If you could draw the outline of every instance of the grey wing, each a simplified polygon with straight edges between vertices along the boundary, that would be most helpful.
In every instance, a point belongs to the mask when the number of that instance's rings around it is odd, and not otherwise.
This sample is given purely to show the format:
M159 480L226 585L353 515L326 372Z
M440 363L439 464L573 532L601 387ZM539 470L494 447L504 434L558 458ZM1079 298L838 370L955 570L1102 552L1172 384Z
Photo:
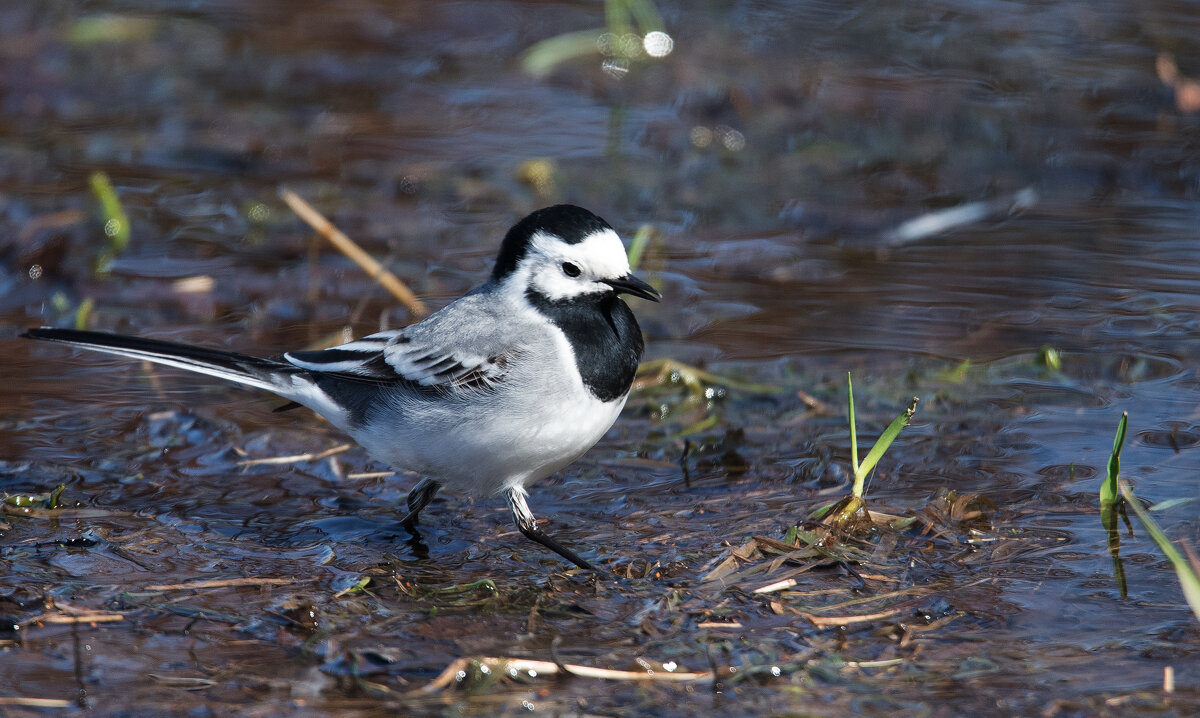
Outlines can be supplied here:
M302 369L388 383L405 382L425 387L454 388L490 388L503 381L515 350L503 325L487 312L480 312L474 297L467 296L419 323L400 329L381 332L338 346L323 350L290 352L284 355L287 361Z

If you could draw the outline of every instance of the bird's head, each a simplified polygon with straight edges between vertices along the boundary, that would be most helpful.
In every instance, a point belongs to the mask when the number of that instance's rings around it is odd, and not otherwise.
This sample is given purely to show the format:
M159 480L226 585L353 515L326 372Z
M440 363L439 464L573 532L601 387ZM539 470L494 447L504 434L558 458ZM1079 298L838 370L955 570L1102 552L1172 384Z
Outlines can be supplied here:
M607 222L589 211L573 205L556 205L533 212L516 224L504 238L491 279L507 291L523 294L530 290L550 301L568 301L606 293L625 293L658 302L660 294L648 284L632 275L624 246L619 236Z

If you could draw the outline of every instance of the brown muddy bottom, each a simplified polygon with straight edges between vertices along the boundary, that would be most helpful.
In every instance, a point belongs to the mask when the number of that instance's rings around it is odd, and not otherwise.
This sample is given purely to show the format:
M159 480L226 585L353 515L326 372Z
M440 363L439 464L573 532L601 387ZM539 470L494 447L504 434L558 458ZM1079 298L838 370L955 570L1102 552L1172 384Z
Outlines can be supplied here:
M1200 78L1200 20L1186 3L746 3L717 8L658 7L676 45L667 58L603 64L599 54L563 63L541 79L522 73L519 54L544 38L605 23L595 3L142 3L18 3L0 10L0 318L6 371L0 390L0 703L6 711L117 714L653 714L1182 715L1200 712L1200 631L1166 562L1135 520L1113 557L1096 498L1121 411L1131 415L1122 471L1173 539L1196 542L1200 434L1197 317L1200 129L1189 78ZM483 279L503 231L527 210L562 200L589 206L630 238L643 221L658 228L640 268L666 296L662 305L636 304L651 360L672 359L718 375L690 386L679 370L648 371L618 425L583 459L531 491L543 527L613 576L581 574L515 532L501 503L441 494L423 515L418 537L395 525L414 475L392 474L309 413L273 413L280 400L164 370L17 340L28 325L74 323L267 355L412 319L350 262L318 243L276 196L283 184L300 193L437 307ZM850 493L845 373L853 371L863 446L917 395L921 408L869 480L866 507L887 519L844 527L810 550L792 539L814 529L812 512ZM109 244L88 180L95 170L110 176L131 223L132 243L96 273ZM907 221L966 206L988 208L972 220L915 235ZM625 671L596 678L572 666Z

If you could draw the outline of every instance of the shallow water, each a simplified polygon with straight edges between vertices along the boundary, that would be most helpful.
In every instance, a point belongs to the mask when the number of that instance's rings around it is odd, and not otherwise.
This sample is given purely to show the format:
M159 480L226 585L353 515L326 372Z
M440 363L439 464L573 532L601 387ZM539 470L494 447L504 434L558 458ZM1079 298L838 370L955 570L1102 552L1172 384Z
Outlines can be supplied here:
M0 515L0 627L2 697L67 700L68 709L119 712L505 713L730 712L985 714L1193 714L1198 706L1197 627L1170 569L1137 522L1122 539L1123 598L1095 499L1121 411L1131 415L1122 473L1151 502L1179 500L1154 514L1172 538L1196 541L1200 433L1196 282L1200 267L1200 118L1155 71L1169 52L1184 76L1200 77L1200 17L1189 3L748 3L659 7L675 51L614 77L595 56L566 63L540 80L522 73L518 56L540 39L604 24L594 3L468 2L438 3L29 3L0 8L0 317L7 370L0 388L0 490L42 496L63 483L65 509ZM437 307L482 280L504 229L526 211L560 200L589 206L630 237L643 221L659 228L642 266L666 300L635 305L652 359L671 358L781 391L718 387L707 401L689 402L680 386L643 389L598 448L532 493L532 508L554 535L625 577L620 582L582 577L515 533L501 504L441 496L424 515L419 543L394 525L412 475L388 477L358 449L281 465L240 462L335 449L346 439L304 411L273 413L278 400L175 373L19 341L21 327L68 323L90 298L89 326L267 354L411 319L347 260L319 246L276 196L283 185L299 192ZM798 574L791 590L755 595L790 566L722 586L701 579L753 536L772 538L847 491L849 436L842 410L846 371L854 372L861 438L867 442L916 394L921 408L870 481L869 505L892 514L931 516L926 531L882 532L868 558ZM637 670L642 660L719 673L719 688L582 679L487 680L414 697L456 657L520 657ZM106 242L87 176L109 174L132 222L132 243L102 275L91 271ZM896 233L908 220L986 201L995 205L975 221L902 242ZM982 518L947 519L945 492L981 495ZM881 616L830 628L805 616L856 598L828 615ZM552 183L531 186L520 163L552 159ZM1060 370L1038 360L1047 345L1063 357ZM1161 694L1165 666L1174 668L1177 693ZM683 438L679 433L710 415L717 422ZM100 619L54 624L80 612ZM834 408L811 412L805 395Z

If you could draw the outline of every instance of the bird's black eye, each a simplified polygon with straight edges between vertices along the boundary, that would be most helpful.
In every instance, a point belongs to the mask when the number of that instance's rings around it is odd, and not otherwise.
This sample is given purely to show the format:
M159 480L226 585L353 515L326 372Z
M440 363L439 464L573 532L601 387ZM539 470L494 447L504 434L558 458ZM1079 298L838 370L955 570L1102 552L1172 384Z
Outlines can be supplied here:
M569 262L564 262L561 266L563 273L567 276L573 278L580 276L581 272L580 268L574 264Z

